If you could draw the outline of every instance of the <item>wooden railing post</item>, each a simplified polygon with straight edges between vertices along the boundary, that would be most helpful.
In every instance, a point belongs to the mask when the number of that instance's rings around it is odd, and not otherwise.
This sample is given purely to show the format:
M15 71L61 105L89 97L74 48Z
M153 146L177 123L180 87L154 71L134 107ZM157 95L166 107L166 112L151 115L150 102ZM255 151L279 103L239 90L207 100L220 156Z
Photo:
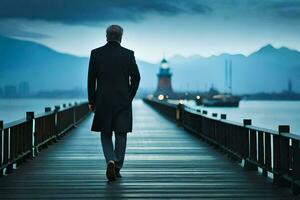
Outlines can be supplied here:
M4 123L1 119L0 121L0 167L2 166L3 162L3 158L2 153L3 155L3 148L2 141L3 133ZM0 173L0 177L4 176L3 175L3 170L1 170Z
M45 107L45 112L50 112L51 111L51 107Z
M227 118L226 114L221 114L220 117L221 119L226 120L226 116Z
M74 120L76 124L77 122L77 102L74 102Z
M243 151L242 149L243 154L242 157L243 157L245 162L244 164L244 168L248 170L257 170L257 166L250 161L254 159L256 159L256 133L252 131L247 128L245 128L245 132L241 138L243 138L241 142L243 143ZM243 122L244 126L251 125L252 125L252 120L250 119L244 119Z
M176 121L178 126L181 126L183 121L182 117L182 113L184 108L184 104L180 103L177 105L176 112Z
M31 123L32 129L32 133L30 134L31 148L30 158L36 157L35 156L35 147L34 142L36 138L35 135L36 135L35 132L34 119L35 117L34 112L33 112L29 111L31 112L26 112L26 120L29 121L31 120L33 122Z
M289 133L291 128L287 125L280 125L278 128L279 135L273 135L273 142L274 170L274 183L275 183L281 186L288 186L289 182L284 178L284 176L289 174L289 138L284 137L280 134L285 133Z
M227 148L227 144L226 140L227 134L227 130L226 126L227 127L224 123L220 123L219 126L221 129L220 131L219 129L220 135L220 139L221 145L222 145L226 148ZM226 116L227 118L226 114L221 114L220 117L221 120L226 120Z
M77 106L73 106L73 110L72 108L73 112L73 115L72 113L73 117L73 126L76 127L77 125L76 116L77 108L78 110ZM69 104L70 108L72 105L73 104Z
M257 133L258 139L257 137L258 143L257 141L258 148L257 146L258 153L258 157L257 159L260 166L264 166L265 168L265 152L264 148L265 144L264 143L264 139L265 133L262 131L257 131ZM267 172L263 167L262 171L263 170L262 172L263 176L267 177Z
M58 105L55 106L55 111L56 111L60 110L60 106Z
M292 161L293 159L292 166L292 188L293 192L295 195L299 195L300 193L300 155L300 141L298 140L294 140L293 138L292 143Z
M26 112L26 120L33 120L34 118L34 112Z
M58 111L60 110L60 106L58 105L56 105L54 110L55 114L55 134L57 139L59 139L58 133L59 135L59 130L58 123L59 125L58 120Z

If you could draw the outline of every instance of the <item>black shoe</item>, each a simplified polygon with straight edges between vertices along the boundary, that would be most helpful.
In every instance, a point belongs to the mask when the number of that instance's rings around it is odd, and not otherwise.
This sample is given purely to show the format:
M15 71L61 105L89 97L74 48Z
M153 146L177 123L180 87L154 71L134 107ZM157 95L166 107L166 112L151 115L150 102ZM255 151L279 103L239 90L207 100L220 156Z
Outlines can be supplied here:
M107 165L106 176L109 181L112 181L116 180L115 165L114 161L109 161Z
M120 169L116 168L115 169L115 173L116 177L121 178L122 178L121 174L120 173Z

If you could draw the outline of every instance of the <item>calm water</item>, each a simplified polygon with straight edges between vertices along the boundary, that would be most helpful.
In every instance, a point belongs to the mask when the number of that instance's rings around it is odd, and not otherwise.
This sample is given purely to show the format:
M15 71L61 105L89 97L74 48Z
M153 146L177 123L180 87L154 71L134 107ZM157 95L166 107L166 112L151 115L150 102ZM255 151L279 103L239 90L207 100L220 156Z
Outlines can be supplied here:
M282 125L286 124L291 126L291 132L300 135L300 101L241 101L239 108L212 108L200 106L195 105L194 101L189 101L185 104L195 107L207 110L210 116L213 112L220 114L222 113L227 114L227 119L238 122L242 122L243 119L248 118L252 119L252 124L255 126L276 130L278 129L278 125ZM84 101L87 99L9 99L11 100L4 99L0 99L0 120L4 120L5 123L9 122L25 117L26 111L34 111L35 113L39 113L43 112L45 107L50 107L54 108L55 105L61 105L64 103L71 103Z
M6 123L25 117L27 111L34 111L36 114L44 112L44 108L47 107L51 107L53 110L55 105L59 105L62 106L62 104L66 103L66 104L70 103L86 101L86 99L0 99L0 120L3 120L5 124Z
M227 114L227 119L232 121L241 122L246 118L252 119L252 125L256 126L276 130L278 130L278 125L290 125L291 132L300 135L300 101L250 101L242 100L238 108L213 108L200 106L196 106L195 101L189 101L185 104L198 108L207 110L209 115L215 112L219 114Z

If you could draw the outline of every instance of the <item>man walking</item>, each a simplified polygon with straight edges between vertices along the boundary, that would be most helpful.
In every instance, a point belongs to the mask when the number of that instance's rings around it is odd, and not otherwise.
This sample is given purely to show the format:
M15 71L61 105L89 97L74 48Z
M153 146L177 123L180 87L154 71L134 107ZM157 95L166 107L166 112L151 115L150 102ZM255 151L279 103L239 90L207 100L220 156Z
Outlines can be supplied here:
M107 43L103 46L95 49L91 51L88 74L88 98L90 110L94 111L94 117L91 129L92 131L101 132L101 143L107 166L106 173L107 180L116 180L116 177L122 178L121 177L120 171L123 165L125 156L127 137L127 133L132 131L132 101L136 94L140 80L140 74L134 56L134 52L121 46L121 42L123 33L123 29L118 25L112 25L107 28L106 33ZM115 149L112 140L112 135L113 131L115 135Z

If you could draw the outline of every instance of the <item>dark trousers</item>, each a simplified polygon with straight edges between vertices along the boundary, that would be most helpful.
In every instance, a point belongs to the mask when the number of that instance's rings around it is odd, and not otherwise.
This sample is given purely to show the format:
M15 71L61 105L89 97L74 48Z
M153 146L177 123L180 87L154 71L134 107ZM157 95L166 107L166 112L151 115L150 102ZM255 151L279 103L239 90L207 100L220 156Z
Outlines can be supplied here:
M127 139L127 133L120 133L116 132L114 133L115 137L115 149L114 147L112 139L112 132L104 132L106 133L101 133L101 142L104 155L107 164L110 160L114 160L116 168L121 169L123 165L125 156Z

